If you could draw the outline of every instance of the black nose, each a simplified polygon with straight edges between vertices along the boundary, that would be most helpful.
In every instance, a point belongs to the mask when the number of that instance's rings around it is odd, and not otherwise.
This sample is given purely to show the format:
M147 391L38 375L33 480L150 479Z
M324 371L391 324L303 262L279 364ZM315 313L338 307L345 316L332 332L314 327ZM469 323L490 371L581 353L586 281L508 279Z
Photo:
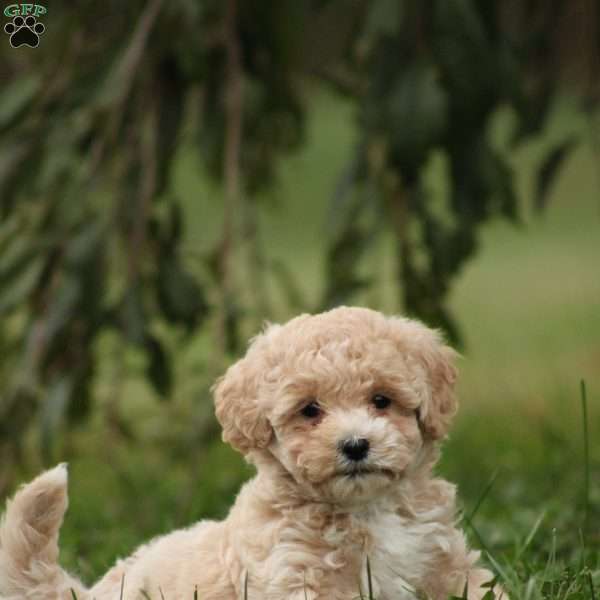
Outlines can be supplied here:
M367 456L369 449L369 440L362 438L356 439L355 437L342 442L341 449L344 455L349 459L353 461L358 461L363 460Z

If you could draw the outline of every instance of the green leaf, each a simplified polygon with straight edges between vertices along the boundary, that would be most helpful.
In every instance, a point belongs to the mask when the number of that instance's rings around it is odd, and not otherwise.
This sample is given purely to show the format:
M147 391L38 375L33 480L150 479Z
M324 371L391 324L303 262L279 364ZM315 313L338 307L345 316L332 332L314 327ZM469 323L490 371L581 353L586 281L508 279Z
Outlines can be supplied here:
M76 277L68 275L63 277L56 289L53 293L47 311L47 316L45 322L45 332L48 343L54 339L72 319L75 312L75 308L81 297L82 291L82 285L80 280Z
M359 260L373 239L362 228L354 224L350 224L328 251L328 274L327 278L328 284L323 303L323 308L329 308L348 301L352 295L368 286L371 280L357 275L356 268Z
M38 282L44 266L42 258L37 256L34 260L30 261L19 273L15 275L9 283L4 282L0 289L0 316L9 312L25 304L30 294L35 288Z
M141 290L136 286L130 286L125 293L119 309L119 319L126 338L130 342L139 346L144 346L146 339L146 323L147 321L145 308L143 303Z
M445 131L447 119L447 97L434 68L426 63L420 62L412 65L400 74L388 98L388 117L382 125L389 137L395 161L402 166L420 164L432 148L440 142Z
M86 268L94 258L102 241L104 232L104 227L102 221L98 220L94 220L82 228L78 233L73 236L68 245L65 254L65 262L68 267L76 269Z
M208 310L208 304L203 290L191 274L184 269L176 255L162 255L159 260L159 266L157 274L156 288L159 305L164 316L173 323L182 323L190 330L203 320Z
M502 51L492 46L479 10L472 0L447 0L435 3L434 16L434 27L432 40L437 60L441 67L449 88L452 92L452 100L457 110L467 113L471 110L479 110L481 103L486 101L491 85L499 86L502 82L501 74L498 70Z
M398 33L401 25L404 7L404 3L400 0L375 0L371 5L367 16L365 28L367 35L371 36L388 35L392 36Z
M163 64L160 81L159 96L160 102L158 112L158 127L156 139L157 173L156 196L160 196L168 186L173 159L176 155L176 148L179 140L179 136L184 115L185 101L187 88L179 77L174 61L169 61Z
M28 266L33 261L39 257L39 253L42 248L39 242L31 239L29 236L22 235L12 240L10 245L3 252L0 256L0 286L4 286L9 285L12 280L20 275Z
M562 165L569 154L577 144L577 140L572 136L558 144L548 152L539 169L536 180L536 187L534 197L534 206L537 211L541 211L545 209L548 201L549 193Z
M510 165L506 159L487 144L480 146L479 155L479 159L477 167L482 181L482 192L488 196L497 200L499 212L510 220L516 222L518 217L518 200L515 187L515 181L514 174ZM484 202L483 198L475 199L476 201Z
M93 393L91 389L91 382L94 371L94 357L85 339L80 342L83 346L75 358L74 363L71 367L73 371L73 378L74 382L73 391L68 409L68 416L69 422L74 423L83 421L89 414L92 407Z
M146 372L149 379L155 389L163 398L167 398L171 391L173 383L173 376L171 364L167 355L158 339L151 335L147 335L145 342L145 349L149 357L149 363Z
M271 271L284 295L288 307L295 312L300 312L304 310L307 305L304 295L293 275L292 271L285 263L277 259L275 259L270 262Z
M14 207L17 196L25 193L33 187L36 181L35 173L40 163L41 148L35 146L35 140L30 137L25 137L21 139L11 139L0 149L0 209L6 213Z
M54 458L53 453L53 446L56 432L64 418L71 396L73 388L73 380L70 374L66 373L62 373L47 384L47 392L43 400L42 409L40 417L42 453L47 464L53 462Z
M0 132L11 125L20 118L30 105L41 86L42 79L39 73L31 72L33 73L23 76L17 77L12 83L3 85L0 95Z
M69 128L64 128L64 123L60 122L50 129L44 137L45 157L37 169L36 178L38 182L38 189L46 190L60 184L65 178L69 179L73 176L78 164L84 161L77 144L79 140L73 119Z

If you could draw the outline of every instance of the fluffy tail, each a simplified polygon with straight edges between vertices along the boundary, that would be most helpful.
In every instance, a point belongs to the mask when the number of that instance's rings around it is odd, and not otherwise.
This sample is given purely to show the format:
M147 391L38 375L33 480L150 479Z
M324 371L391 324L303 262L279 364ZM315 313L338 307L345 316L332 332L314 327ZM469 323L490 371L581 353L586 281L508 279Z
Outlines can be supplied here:
M38 476L30 483L21 488L7 504L7 508L0 524L0 600L73 600L73 591L78 600L87 600L88 595L82 584L62 570L58 564L58 535L68 503L67 492L67 482L68 476L66 464L62 464Z

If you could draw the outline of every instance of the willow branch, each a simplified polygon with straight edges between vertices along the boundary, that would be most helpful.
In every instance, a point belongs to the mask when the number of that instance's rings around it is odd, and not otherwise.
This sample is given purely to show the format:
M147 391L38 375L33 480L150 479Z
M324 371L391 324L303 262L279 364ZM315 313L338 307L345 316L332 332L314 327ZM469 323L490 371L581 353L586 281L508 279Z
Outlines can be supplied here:
M227 325L228 311L234 295L233 255L236 239L236 214L241 192L241 169L240 165L243 124L243 74L241 60L241 52L237 32L238 5L236 0L228 0L225 14L224 39L226 58L224 93L225 127L224 138L223 174L225 185L225 195L224 218L221 245L219 253L219 272L222 294L221 303L222 309L220 318L218 339L224 352L227 339Z
M138 160L141 172L137 202L129 243L129 275L131 280L136 280L139 269L139 262L143 254L146 243L146 230L151 210L152 200L156 190L157 170L156 143L157 118L156 111L156 101L152 102L147 118L142 121L141 126L142 130L138 139L139 149L139 155Z

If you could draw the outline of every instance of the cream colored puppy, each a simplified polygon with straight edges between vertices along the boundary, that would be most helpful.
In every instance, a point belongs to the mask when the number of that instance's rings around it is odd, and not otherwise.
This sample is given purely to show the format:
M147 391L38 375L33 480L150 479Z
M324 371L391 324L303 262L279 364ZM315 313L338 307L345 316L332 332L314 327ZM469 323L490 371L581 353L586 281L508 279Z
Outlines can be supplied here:
M243 598L246 583L248 600L352 600L367 589L366 560L370 561L374 596L379 600L404 600L421 597L444 600L451 594L461 594L467 584L470 600L482 598L493 575L475 565L479 554L468 550L463 533L456 526L454 486L432 475L440 441L445 435L456 407L453 391L455 379L454 352L443 343L439 335L418 322L404 318L388 317L368 309L342 307L314 316L302 315L283 325L271 325L253 340L245 357L229 368L215 387L216 411L225 439L257 467L257 475L243 487L225 522L205 521L151 541L117 564L89 590L58 566L58 533L67 505L67 473L64 465L48 471L20 490L8 505L0 530L0 597L4 600L72 600L72 589L80 600L118 600L123 579L126 599L192 600L196 589L199 600L237 600Z

